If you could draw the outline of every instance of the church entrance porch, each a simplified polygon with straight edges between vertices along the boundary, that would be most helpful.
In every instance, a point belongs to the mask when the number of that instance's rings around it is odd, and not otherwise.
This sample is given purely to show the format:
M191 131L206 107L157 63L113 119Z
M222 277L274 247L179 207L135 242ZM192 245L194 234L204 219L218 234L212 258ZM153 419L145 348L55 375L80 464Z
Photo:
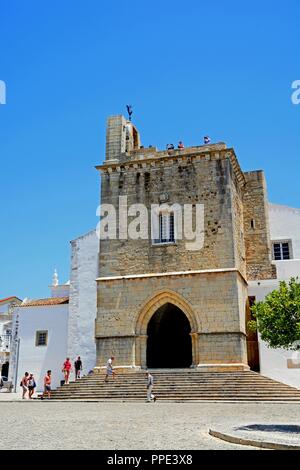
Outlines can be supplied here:
M232 371L248 369L246 351L246 336L240 327L238 306L243 304L232 294L223 294L229 288L235 293L239 280L235 272L205 274L199 273L164 276L149 275L144 277L107 280L99 280L98 286L99 298L99 315L96 322L97 368L104 368L108 357L115 355L115 367L119 370L130 372L134 370L157 369L178 371L182 369L196 369L200 371ZM172 284L175 290L166 288L163 284ZM242 284L240 295L244 294Z
M156 310L148 324L147 331L147 367L154 368L185 368L192 366L192 354L191 327L188 319L181 309L171 303L167 303Z

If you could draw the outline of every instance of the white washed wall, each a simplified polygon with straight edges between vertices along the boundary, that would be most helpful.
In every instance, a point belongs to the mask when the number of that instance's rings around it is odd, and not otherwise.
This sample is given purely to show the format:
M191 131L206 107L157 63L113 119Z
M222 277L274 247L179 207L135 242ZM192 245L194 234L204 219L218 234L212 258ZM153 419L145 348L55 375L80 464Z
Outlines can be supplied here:
M26 371L34 374L37 385L37 390L43 390L43 379L45 374L48 369L52 370L52 387L54 388L58 386L63 378L62 370L62 366L67 354L67 337L68 315L68 304L60 305L33 307L23 307L17 308L15 314L19 314L19 335L20 340L19 359L17 382L17 390L20 390L19 384L23 375ZM48 342L47 346L35 346L36 334L37 330L48 330Z
M292 244L293 258L300 260L300 209L292 208L285 206L278 205L274 204L269 204L269 210L270 230L271 240L292 239Z
M291 277L300 277L300 209L296 209L273 204L269 204L270 232L271 240L281 240L285 239L292 240L293 259L289 260L273 261L277 268L277 280L254 281L250 281L248 291L250 296L255 296L257 301L263 300L268 293L278 288L279 280L284 280L288 281ZM298 368L288 368L288 360L293 358L293 352L280 349L271 349L259 338L260 370L261 374L290 385L296 387L300 388L300 363ZM300 362L300 358L296 358L295 362Z
M68 354L73 363L78 354L81 358L83 363L83 373L85 374L96 365L95 331L95 321L97 309L97 303L96 280L98 273L98 262L99 240L94 230L71 242L72 249L71 260L70 289L69 321L68 328Z

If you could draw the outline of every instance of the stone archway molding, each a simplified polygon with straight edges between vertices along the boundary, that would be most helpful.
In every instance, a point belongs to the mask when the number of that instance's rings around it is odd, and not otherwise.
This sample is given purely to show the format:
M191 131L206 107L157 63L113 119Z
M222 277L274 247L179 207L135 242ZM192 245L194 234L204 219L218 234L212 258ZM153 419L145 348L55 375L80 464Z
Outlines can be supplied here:
M191 330L192 347L193 365L198 364L198 352L197 341L198 335L201 330L200 325L192 307L186 299L175 291L169 290L163 290L157 292L149 298L139 310L135 323L135 365L139 367L146 368L147 330L148 324L153 315L159 308L167 303L170 303L178 307L186 316L190 322Z
M196 316L192 307L188 301L182 296L174 291L170 290L163 290L158 292L153 296L150 297L139 311L136 323L135 335L147 335L147 327L150 320L153 315L159 308L167 303L170 303L178 307L187 317L190 323L191 329L191 333L196 333L200 331L200 326Z

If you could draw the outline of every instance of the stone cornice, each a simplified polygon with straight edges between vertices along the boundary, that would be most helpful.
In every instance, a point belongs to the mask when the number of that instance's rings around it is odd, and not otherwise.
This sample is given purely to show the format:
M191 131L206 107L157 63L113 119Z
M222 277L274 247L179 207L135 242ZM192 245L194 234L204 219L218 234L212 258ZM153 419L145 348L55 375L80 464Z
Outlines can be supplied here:
M143 279L155 277L160 277L181 276L205 274L221 274L235 272L241 277L243 281L247 284L247 280L246 279L239 269L235 268L223 268L219 269L194 270L188 271L171 272L159 273L136 274L132 274L121 276L111 276L95 278L97 282L116 281L130 279Z
M233 148L226 148L224 142L207 146L190 147L183 149L177 149L170 151L158 151L154 148L141 149L133 151L128 154L121 155L119 160L107 160L101 165L94 167L101 172L110 174L114 172L121 173L125 171L143 169L154 167L169 166L175 164L183 164L193 162L193 163L205 160L216 160L229 159L231 163L236 176L239 183L245 184L245 178L239 164Z

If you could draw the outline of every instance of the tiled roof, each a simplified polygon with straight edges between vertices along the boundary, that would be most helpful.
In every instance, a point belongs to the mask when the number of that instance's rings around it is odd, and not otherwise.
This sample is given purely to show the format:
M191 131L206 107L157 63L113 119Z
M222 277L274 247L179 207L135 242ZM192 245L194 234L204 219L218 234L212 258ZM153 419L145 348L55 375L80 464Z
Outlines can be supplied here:
M57 298L59 297L55 298L50 298L33 300L29 300L21 305L19 306L22 307L42 306L60 305L63 304L68 304L69 302L69 297L65 297Z
M0 303L4 303L10 301L14 299L16 299L20 301L22 300L20 299L19 298L15 296L10 296L12 297L3 298L5 299L0 299Z

